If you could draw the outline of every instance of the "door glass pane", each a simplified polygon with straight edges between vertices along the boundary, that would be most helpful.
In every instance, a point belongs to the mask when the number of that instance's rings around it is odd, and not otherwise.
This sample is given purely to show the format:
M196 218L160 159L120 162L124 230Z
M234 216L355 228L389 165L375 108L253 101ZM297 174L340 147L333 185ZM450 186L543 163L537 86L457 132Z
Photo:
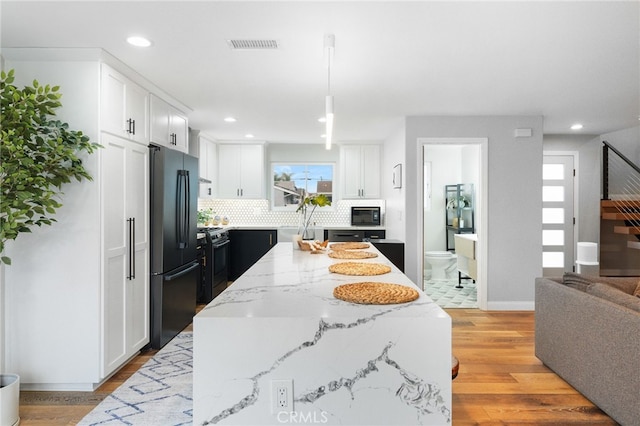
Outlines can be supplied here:
M564 164L543 164L543 180L560 180L564 178Z
M564 201L564 186L543 186L543 202L560 202Z
M543 224L560 224L564 223L564 208L542 208L542 214Z
M542 230L542 242L543 246L564 246L564 230Z
M543 252L543 268L564 268L564 252Z

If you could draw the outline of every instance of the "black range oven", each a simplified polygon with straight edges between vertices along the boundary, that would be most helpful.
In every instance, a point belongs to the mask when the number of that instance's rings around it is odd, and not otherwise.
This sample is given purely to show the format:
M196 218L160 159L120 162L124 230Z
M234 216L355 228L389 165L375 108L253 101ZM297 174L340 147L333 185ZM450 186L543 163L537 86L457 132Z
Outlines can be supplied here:
M205 238L202 266L202 278L198 293L198 303L208 303L221 293L227 286L228 278L229 256L229 239L228 232L220 228L199 228L198 232L204 234Z

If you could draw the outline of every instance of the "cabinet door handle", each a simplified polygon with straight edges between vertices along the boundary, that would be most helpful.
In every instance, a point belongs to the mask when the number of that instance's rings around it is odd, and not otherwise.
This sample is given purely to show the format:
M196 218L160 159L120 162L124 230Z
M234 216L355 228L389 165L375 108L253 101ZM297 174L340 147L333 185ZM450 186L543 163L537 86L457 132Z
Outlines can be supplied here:
M129 134L135 135L135 120L130 118L126 121L127 125L127 130L125 131Z
M243 196L243 190L241 187L240 191L240 195Z
M133 258L132 251L134 236L133 238L134 229L134 225L133 218L127 218L128 226L128 264L129 262L128 273L126 279L132 280L134 276L133 267Z
M212 195L212 189L210 188L208 188L208 194L209 196Z
M131 266L132 271L131 278L135 279L136 272L135 247L136 243L135 224L135 217L133 217L132 220L132 242L130 250L131 250L131 259L132 268ZM135 131L134 129L134 133L135 135Z

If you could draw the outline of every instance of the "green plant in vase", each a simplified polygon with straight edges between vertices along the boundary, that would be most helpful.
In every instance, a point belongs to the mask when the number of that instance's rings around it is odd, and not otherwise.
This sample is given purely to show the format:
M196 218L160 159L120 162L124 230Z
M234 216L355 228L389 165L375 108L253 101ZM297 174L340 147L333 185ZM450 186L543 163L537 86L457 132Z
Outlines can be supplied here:
M213 212L212 207L208 209L198 210L197 215L197 221L199 224L208 225L211 220L213 219L215 212Z
M301 213L301 222L297 233L302 236L302 239L312 239L312 235L309 235L309 226L311 223L311 218L317 207L330 206L332 201L324 194L319 194L311 195L305 194L300 200L296 212ZM308 211L310 206L312 206L310 212Z

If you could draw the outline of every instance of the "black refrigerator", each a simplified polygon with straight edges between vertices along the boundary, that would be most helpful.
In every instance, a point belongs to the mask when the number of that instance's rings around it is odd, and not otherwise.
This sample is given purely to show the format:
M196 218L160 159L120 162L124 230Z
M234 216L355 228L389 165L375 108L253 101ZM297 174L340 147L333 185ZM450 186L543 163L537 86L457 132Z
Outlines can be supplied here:
M150 234L151 250L150 255L151 269L150 286L151 304L150 308L151 346L157 349L162 347L192 322L196 307L196 299L200 265L196 246L197 228L198 158L173 150L156 146L150 146L150 216L151 230Z

